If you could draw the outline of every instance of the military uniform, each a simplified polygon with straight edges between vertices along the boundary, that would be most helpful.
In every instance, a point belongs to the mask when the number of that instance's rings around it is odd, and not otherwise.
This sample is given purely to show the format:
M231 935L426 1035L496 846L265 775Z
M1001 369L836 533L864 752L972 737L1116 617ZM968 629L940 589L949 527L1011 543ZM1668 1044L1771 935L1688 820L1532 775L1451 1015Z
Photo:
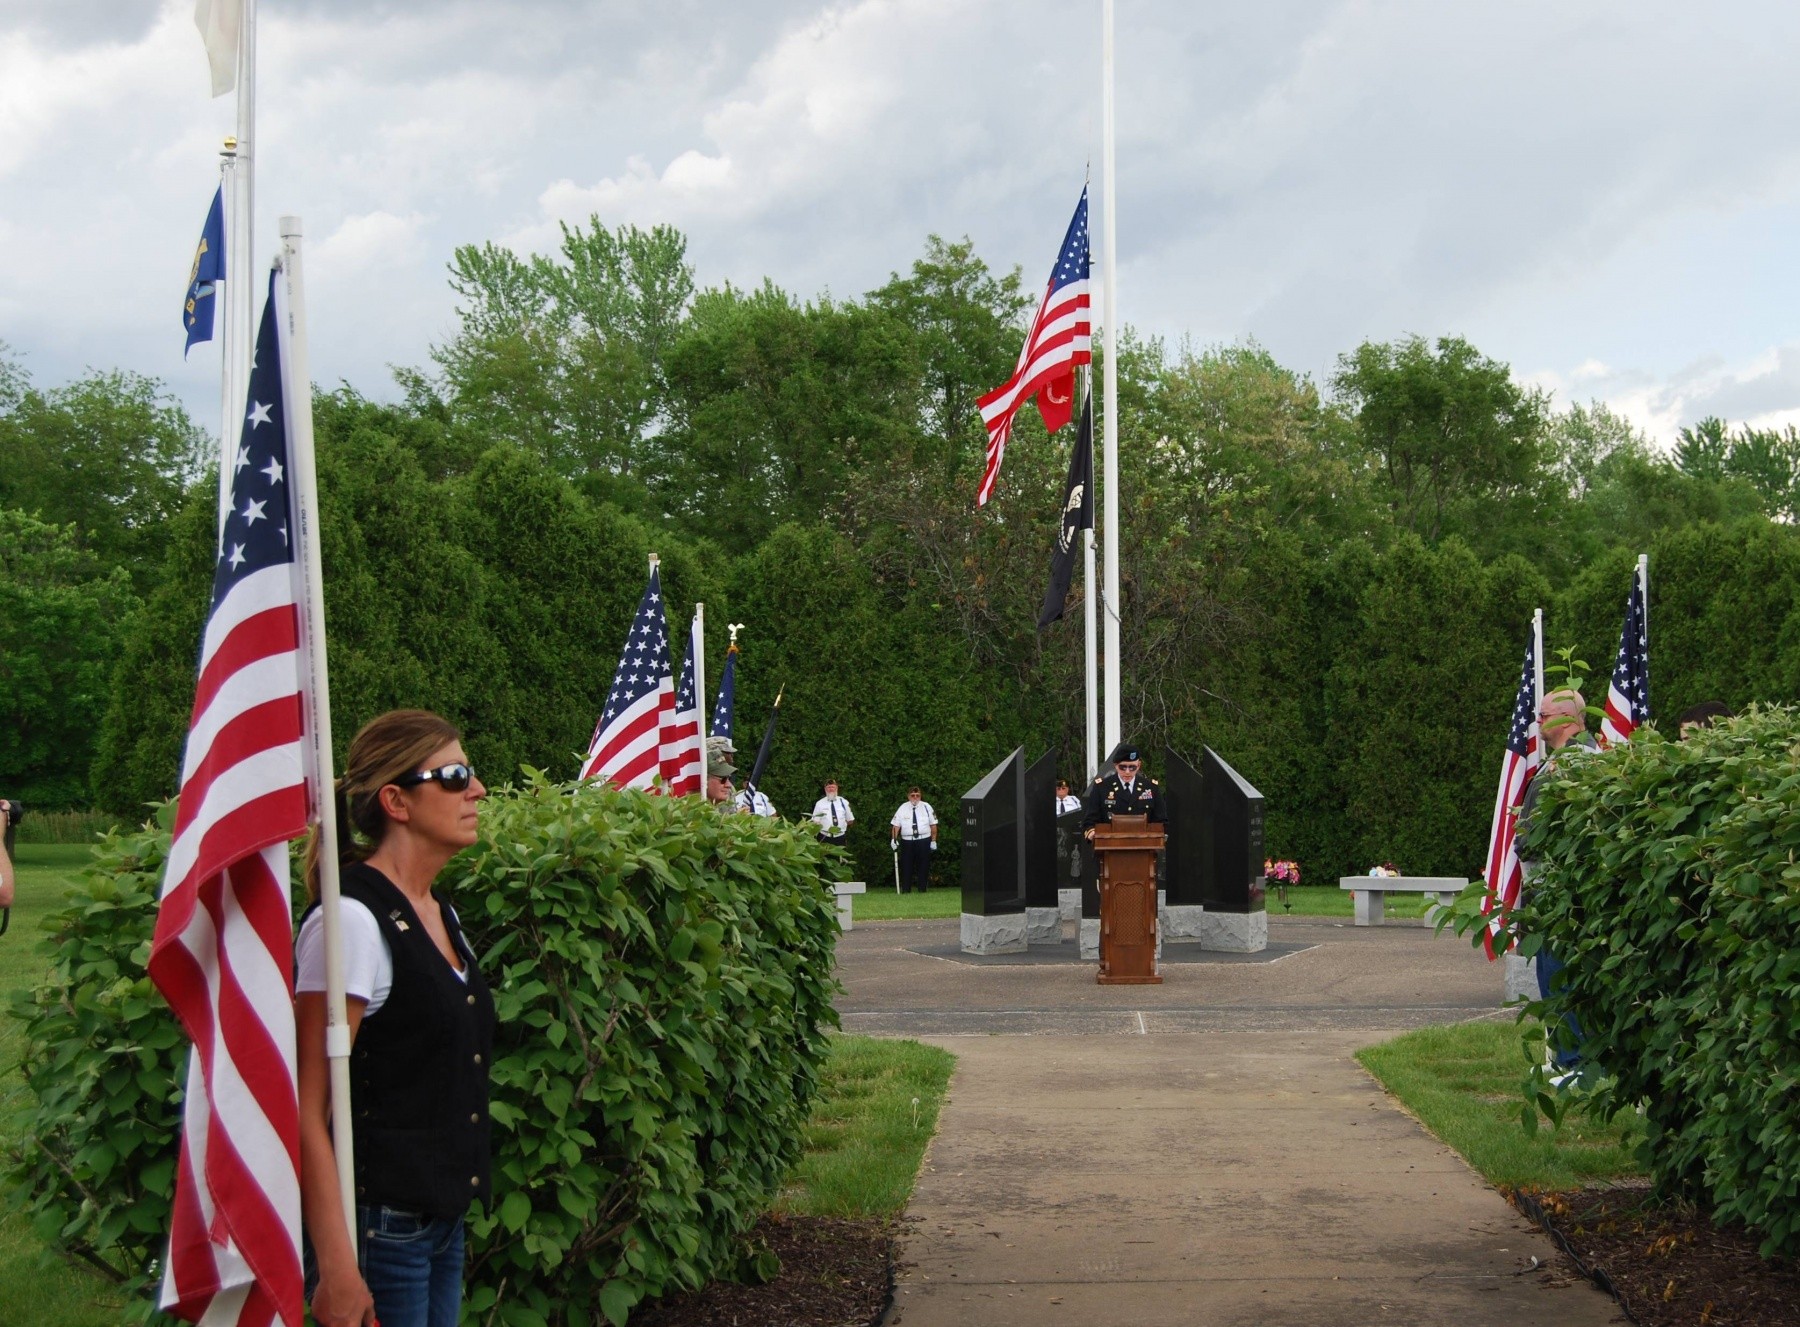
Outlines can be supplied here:
M1082 824L1084 828L1111 821L1114 814L1145 815L1150 823L1166 823L1166 812L1159 784L1155 780L1144 777L1141 772L1132 785L1127 785L1116 772L1096 779L1089 789L1085 801L1086 814Z

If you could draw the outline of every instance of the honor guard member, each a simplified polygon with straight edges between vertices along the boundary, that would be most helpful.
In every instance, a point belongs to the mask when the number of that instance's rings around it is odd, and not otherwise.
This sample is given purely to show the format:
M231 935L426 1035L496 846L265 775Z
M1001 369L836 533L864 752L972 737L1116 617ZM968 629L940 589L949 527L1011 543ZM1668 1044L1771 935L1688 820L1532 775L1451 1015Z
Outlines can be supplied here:
M748 787L737 794L734 805L737 811L769 818L775 818L778 812L769 797L759 790Z
M923 801L920 788L915 784L909 789L907 801L901 804L891 820L891 838L898 854L902 893L911 892L916 879L918 892L927 892L931 857L937 846L938 819L931 805Z
M1085 837L1093 838L1093 826L1110 822L1114 814L1145 815L1150 823L1166 823L1166 813L1160 790L1155 781L1142 776L1142 759L1139 749L1127 742L1121 742L1111 754L1114 773L1096 779L1089 789L1086 799L1086 815L1083 822Z
M1056 800L1056 814L1057 818L1083 809L1083 802L1072 794L1068 781L1059 779L1055 784Z
M721 812L733 812L734 794L731 779L737 770L731 762L727 750L729 739L708 739L706 746L706 797L709 802L715 804Z
M818 837L821 842L836 846L844 846L848 828L854 823L854 817L847 801L839 795L839 787L836 779L827 779L823 786L823 795L815 804L811 813L811 818L818 828Z

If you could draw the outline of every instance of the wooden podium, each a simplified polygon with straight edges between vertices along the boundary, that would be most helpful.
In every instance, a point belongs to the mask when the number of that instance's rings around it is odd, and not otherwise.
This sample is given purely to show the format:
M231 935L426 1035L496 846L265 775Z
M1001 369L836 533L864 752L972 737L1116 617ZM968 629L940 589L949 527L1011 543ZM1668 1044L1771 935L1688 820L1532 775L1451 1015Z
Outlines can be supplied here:
M1161 984L1156 958L1158 914L1155 860L1167 837L1163 825L1147 823L1145 816L1115 815L1109 824L1095 825L1092 843L1098 862L1101 920L1098 984Z

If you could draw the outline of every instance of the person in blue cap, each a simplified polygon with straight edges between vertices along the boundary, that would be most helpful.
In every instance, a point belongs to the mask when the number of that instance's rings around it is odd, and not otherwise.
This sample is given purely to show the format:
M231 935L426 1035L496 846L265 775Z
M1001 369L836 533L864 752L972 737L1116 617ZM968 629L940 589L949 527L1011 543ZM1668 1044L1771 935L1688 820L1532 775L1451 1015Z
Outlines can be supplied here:
M1093 838L1093 826L1110 822L1114 814L1145 815L1150 823L1166 823L1166 811L1158 783L1143 775L1141 751L1130 742L1121 742L1110 755L1113 773L1095 779L1085 798L1086 814L1083 823L1086 838Z

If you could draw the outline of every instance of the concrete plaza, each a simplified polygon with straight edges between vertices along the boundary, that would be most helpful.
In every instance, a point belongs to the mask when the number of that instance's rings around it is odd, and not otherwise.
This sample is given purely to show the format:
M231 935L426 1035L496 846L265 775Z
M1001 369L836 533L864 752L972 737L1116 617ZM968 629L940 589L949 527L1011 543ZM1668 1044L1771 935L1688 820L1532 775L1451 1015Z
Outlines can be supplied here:
M1400 921L1375 928L1273 915L1268 955L1206 955L1171 947L1161 987L1098 987L1090 965L1069 961L971 960L956 952L956 921L864 923L840 941L841 1011L846 1031L915 1037L953 1050L959 1063L911 1205L892 1325L1162 1326L1180 1324L1602 1324L1622 1321L1610 1299L1569 1273L1550 1242L1383 1092L1352 1058L1354 1050L1416 1027L1498 1015L1502 974L1459 938Z

